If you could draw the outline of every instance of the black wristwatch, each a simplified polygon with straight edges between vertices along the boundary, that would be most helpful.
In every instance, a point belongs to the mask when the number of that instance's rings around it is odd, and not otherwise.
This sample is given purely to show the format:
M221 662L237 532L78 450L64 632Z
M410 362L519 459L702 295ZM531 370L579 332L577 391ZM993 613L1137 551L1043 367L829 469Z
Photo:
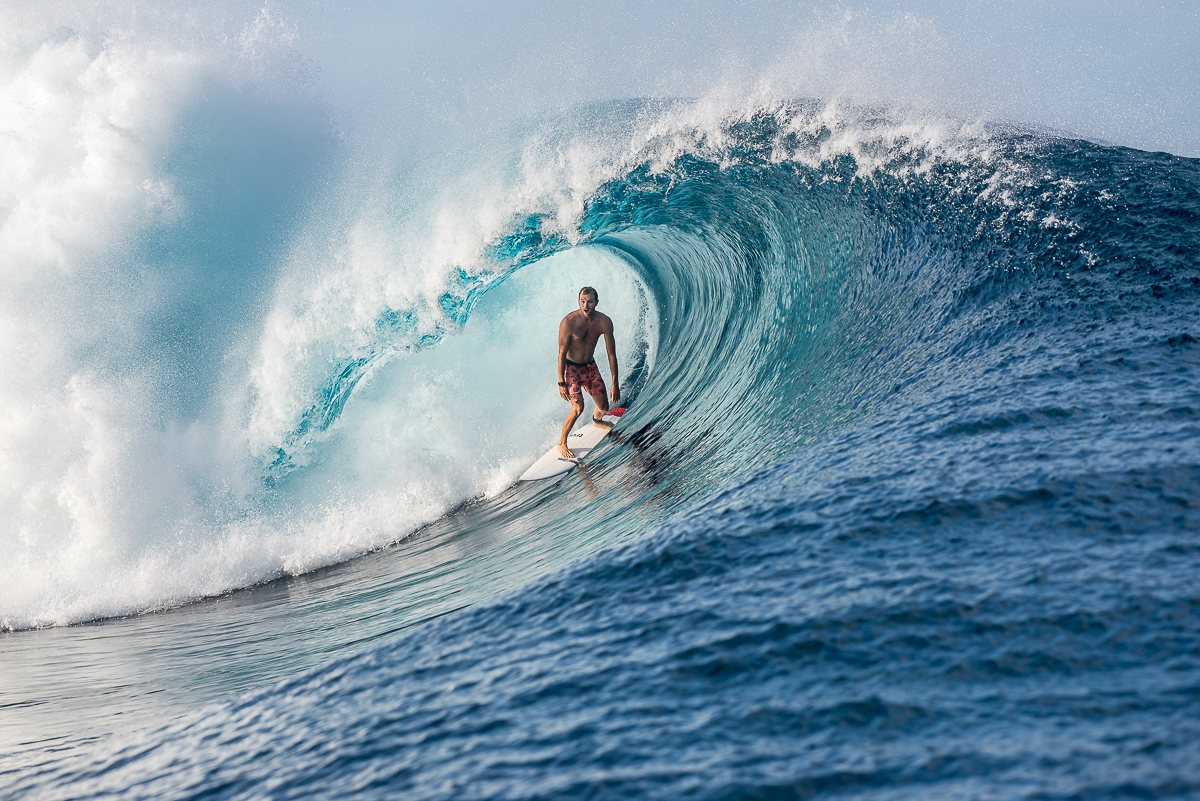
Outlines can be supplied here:
M567 386L565 385L567 384L563 381L559 381L561 382L558 382L558 386L563 387Z

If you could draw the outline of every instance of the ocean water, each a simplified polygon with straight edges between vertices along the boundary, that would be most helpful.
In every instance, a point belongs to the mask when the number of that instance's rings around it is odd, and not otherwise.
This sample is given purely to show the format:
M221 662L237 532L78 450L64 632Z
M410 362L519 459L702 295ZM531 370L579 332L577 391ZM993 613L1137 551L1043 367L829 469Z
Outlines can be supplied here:
M0 360L0 796L15 798L989 798L1200 798L1200 161L1091 142L1018 124L985 123L814 96L624 101L551 110L400 166L347 135L315 90L284 26L266 12L233 38L109 37L14 24L5 42L0 239L4 283ZM556 325L586 283L615 322L626 414L610 442L562 480L517 484L516 477L554 441L564 409L553 382Z

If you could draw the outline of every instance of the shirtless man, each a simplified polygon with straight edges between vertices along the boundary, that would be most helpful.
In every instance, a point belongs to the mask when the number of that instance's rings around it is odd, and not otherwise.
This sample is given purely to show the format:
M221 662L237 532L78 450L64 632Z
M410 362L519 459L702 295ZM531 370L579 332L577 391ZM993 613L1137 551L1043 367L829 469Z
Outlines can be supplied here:
M598 294L593 287L583 287L578 296L579 309L564 317L559 328L557 373L560 396L573 404L563 426L557 450L561 458L575 458L565 443L572 427L585 408L581 389L586 389L595 402L594 425L604 428L613 428L612 424L600 420L609 409L606 388L594 359L594 352L601 334L605 337L607 354L613 383L611 397L613 403L619 402L620 398L617 361L612 322L608 316L597 311Z

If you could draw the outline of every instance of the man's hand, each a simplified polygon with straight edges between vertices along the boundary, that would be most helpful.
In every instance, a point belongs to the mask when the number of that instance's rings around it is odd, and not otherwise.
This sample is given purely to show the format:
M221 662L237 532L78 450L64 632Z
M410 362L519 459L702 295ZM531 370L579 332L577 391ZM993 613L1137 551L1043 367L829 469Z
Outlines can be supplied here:
M614 382L610 394L611 400L614 405L619 402L621 395L619 385Z
M566 386L560 384L559 388L560 397L564 400L569 400Z

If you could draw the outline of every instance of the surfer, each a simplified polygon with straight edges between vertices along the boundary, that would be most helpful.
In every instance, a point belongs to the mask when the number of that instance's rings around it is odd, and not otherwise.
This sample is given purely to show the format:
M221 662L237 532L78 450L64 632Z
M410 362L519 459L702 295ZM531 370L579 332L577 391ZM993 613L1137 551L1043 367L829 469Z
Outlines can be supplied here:
M586 389L595 402L596 408L592 422L598 427L611 429L614 425L600 419L610 410L606 387L594 359L594 352L601 334L605 337L606 347L613 384L611 394L612 403L619 402L620 398L617 361L612 322L608 316L595 310L598 304L598 293L594 288L585 285L578 294L579 309L564 316L559 328L557 373L560 396L572 404L563 426L557 450L561 458L574 458L574 454L566 445L568 435L584 409L582 390Z

